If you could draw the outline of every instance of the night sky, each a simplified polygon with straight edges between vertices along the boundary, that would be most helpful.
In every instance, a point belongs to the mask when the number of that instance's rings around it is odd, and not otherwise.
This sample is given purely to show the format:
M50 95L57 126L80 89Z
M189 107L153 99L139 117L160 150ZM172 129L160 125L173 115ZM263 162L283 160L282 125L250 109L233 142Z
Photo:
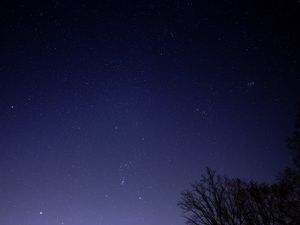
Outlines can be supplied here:
M97 3L84 1L2 1L0 8L0 175L0 225L181 225L185 223L177 204L181 191L188 189L190 184L198 180L207 166L217 170L219 174L265 182L273 182L276 174L291 164L291 158L286 147L286 139L292 132L300 94L300 56L299 49L300 1L219 1L213 0L139 1L101 1Z

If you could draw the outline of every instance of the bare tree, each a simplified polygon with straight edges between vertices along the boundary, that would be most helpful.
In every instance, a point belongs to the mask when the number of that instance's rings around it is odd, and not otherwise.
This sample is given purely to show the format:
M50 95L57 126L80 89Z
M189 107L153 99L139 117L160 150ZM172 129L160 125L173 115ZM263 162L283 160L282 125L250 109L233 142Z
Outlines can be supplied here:
M202 175L200 182L192 185L192 190L183 192L181 198L179 205L185 214L185 218L187 219L187 224L196 225L233 225L246 224L242 215L242 207L239 207L244 204L244 183L237 179L234 180L216 175L216 172L208 168L205 175Z
M295 167L287 169L278 176L277 180L274 184L270 185L253 182L244 182L239 179L231 179L225 176L216 175L216 172L208 168L206 169L206 173L202 175L200 181L192 185L190 190L183 192L179 204L185 216L187 224L192 225L300 225L300 104L297 116L294 133L288 140L288 146L292 153Z
M226 177L217 176L215 170L207 169L205 174L201 178L199 182L193 185L191 190L183 192L179 204L189 225L293 225L300 224L299 190L300 176L294 173L286 174L276 183L272 185L263 184L259 184L255 182L244 182L239 179L230 179Z

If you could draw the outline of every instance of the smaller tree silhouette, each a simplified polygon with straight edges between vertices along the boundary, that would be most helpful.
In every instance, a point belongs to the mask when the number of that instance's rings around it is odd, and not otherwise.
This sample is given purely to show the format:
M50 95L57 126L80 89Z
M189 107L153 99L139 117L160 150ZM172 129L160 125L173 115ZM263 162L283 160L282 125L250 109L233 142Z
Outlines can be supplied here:
M185 214L185 218L187 219L187 224L196 225L204 224L205 225L212 225L227 224L238 225L244 223L243 210L245 203L245 185L240 179L229 179L229 178L216 175L216 172L208 168L206 170L206 174L202 175L200 182L192 185L192 190L183 192L180 200L179 205Z

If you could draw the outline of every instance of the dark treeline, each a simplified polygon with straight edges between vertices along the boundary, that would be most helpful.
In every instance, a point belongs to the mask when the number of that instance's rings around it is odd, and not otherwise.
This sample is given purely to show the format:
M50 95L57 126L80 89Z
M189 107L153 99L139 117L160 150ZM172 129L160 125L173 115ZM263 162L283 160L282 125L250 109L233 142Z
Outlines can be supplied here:
M272 184L258 183L253 181L245 182L238 178L229 178L225 176L218 176L214 170L207 168L206 173L202 175L200 181L192 185L191 189L182 193L179 204L185 216L187 224L194 225L300 225L300 110L296 118L295 131L287 141L289 150L293 156L293 166L288 168L277 176L276 182Z

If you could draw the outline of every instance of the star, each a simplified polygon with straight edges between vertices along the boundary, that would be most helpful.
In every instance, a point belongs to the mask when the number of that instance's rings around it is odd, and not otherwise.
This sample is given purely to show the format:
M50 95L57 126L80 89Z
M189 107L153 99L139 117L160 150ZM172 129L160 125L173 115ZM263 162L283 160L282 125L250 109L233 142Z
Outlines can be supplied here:
M247 84L248 87L253 87L255 84L255 82L253 81L249 81Z
M120 185L124 185L125 183L125 177L122 177Z

